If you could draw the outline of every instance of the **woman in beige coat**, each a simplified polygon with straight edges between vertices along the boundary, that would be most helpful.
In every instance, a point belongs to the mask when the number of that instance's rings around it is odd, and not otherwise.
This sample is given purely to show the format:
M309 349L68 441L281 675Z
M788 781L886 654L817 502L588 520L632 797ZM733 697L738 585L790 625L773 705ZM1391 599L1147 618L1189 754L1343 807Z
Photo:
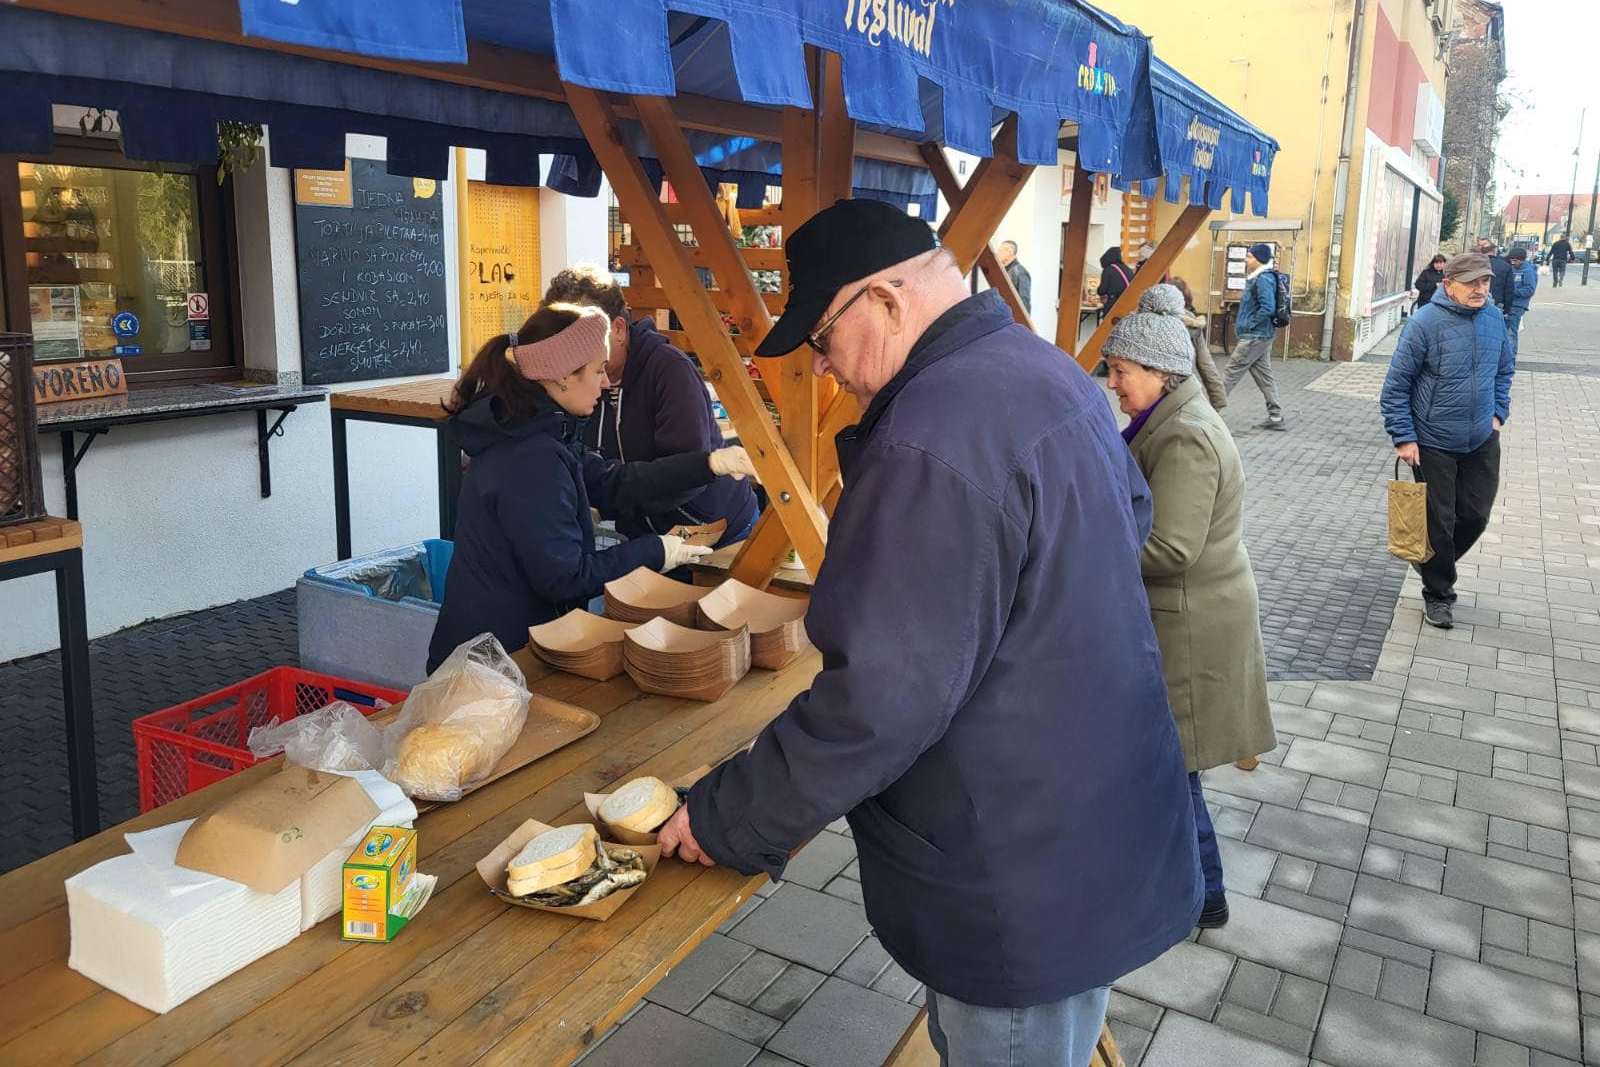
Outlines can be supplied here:
M1200 927L1223 926L1228 916L1220 853L1201 789L1199 771L1270 751L1276 744L1267 696L1257 588L1242 539L1245 481L1240 458L1230 434L1194 376L1194 348L1183 320L1183 296L1171 285L1157 285L1142 296L1140 310L1115 324L1103 349L1122 410L1133 418L1124 435L1152 490L1153 527L1142 552L1141 566L1163 659L1170 703L1186 755L1206 892Z

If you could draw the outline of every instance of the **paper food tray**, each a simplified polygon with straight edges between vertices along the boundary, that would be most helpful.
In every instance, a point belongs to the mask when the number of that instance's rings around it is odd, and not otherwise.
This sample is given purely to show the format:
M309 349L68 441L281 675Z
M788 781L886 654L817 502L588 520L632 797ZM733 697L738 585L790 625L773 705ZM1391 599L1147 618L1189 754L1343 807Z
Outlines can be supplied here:
M530 818L476 865L478 872L492 893L507 903L520 907L573 917L601 921L611 917L644 883L620 890L593 904L568 907L552 907L536 904L506 892L508 862L535 836L555 828ZM659 863L660 849L654 845L636 846L602 840L602 846L608 849L627 848L637 852L646 864L646 882Z

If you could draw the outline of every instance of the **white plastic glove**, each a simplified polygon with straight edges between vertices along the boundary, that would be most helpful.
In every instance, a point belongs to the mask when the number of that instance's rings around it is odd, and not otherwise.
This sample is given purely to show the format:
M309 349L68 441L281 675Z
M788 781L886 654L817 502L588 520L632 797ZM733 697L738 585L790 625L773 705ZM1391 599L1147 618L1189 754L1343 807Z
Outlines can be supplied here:
M746 450L738 445L712 451L709 455L709 464L711 472L717 476L730 476L738 480L757 477L756 471Z
M664 574L713 552L710 547L689 544L683 538L672 535L659 535L663 546L664 560L661 570Z

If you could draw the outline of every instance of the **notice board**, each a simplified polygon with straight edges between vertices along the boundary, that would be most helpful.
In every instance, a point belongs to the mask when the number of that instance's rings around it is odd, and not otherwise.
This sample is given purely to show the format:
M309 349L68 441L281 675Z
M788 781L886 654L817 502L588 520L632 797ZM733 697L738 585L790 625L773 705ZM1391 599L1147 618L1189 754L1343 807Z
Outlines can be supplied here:
M518 329L537 307L542 293L539 244L539 190L529 187L500 186L474 181L468 185L467 282L464 291L467 301L468 344L462 361L469 362L487 341Z
M341 171L319 183L318 172L297 172L295 209L303 379L307 384L325 384L443 372L450 369L442 192L437 181L389 175L383 162L359 159L348 161L349 205L330 192L341 190Z

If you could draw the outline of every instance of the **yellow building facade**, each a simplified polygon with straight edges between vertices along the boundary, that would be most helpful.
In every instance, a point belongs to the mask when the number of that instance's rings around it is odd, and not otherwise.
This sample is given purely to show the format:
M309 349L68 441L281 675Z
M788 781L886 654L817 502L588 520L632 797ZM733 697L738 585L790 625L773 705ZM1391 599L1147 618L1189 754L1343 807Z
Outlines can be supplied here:
M1454 0L1257 0L1253 3L1175 3L1170 0L1108 0L1106 10L1150 35L1159 54L1204 89L1279 140L1281 148L1273 167L1269 214L1276 229L1247 229L1247 217L1217 211L1212 224L1193 240L1173 269L1215 313L1230 302L1224 268L1226 244L1260 239L1281 243L1281 262L1292 272L1295 314L1286 344L1292 354L1350 359L1369 349L1399 324L1410 282L1436 248L1441 198L1437 186L1442 139L1446 65L1441 36L1449 27ZM1162 201L1157 206L1155 233L1163 233L1182 208Z

